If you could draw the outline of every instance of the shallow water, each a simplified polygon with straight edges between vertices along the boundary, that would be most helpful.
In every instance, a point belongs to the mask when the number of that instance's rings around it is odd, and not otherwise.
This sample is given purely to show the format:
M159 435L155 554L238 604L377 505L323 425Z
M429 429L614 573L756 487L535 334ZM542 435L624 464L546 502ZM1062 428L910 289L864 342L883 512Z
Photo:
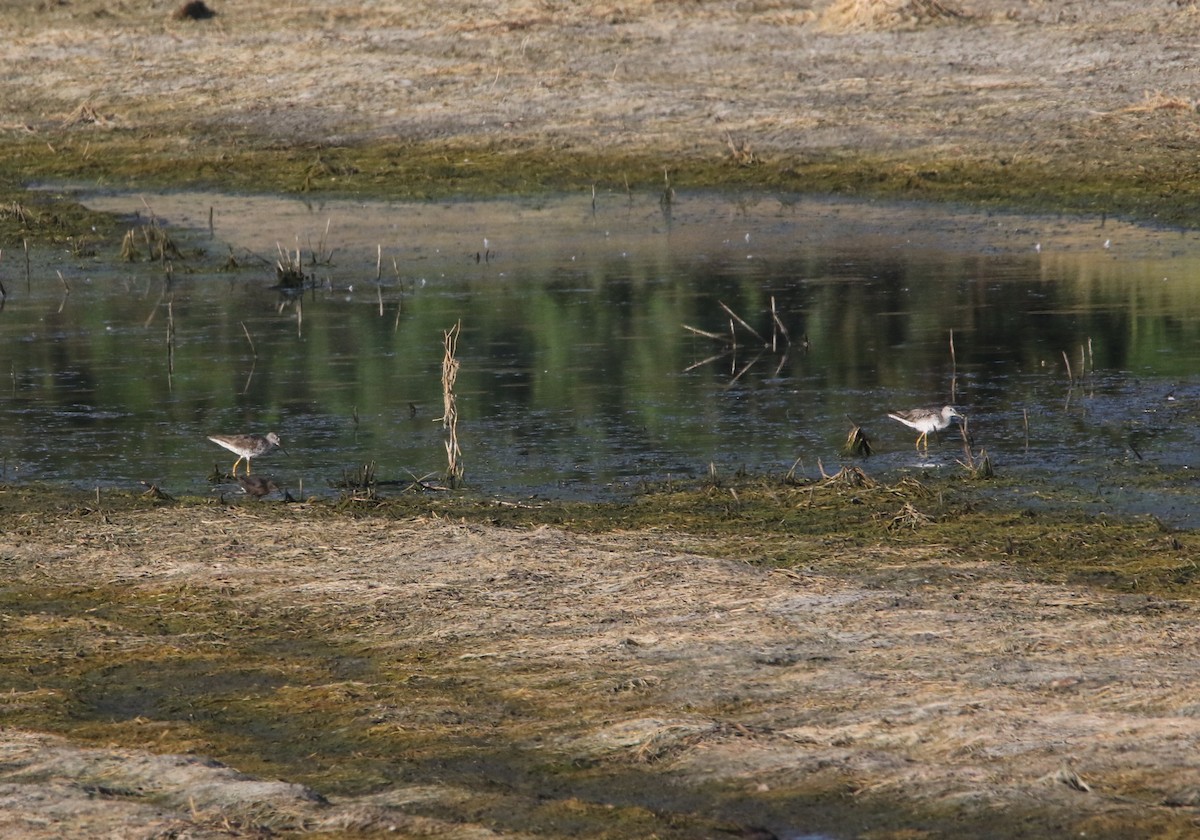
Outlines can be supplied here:
M92 207L128 214L133 230L156 217L183 252L169 265L120 262L117 253L34 252L27 280L22 253L8 245L0 269L7 296L0 314L4 478L107 487L151 482L172 493L230 491L207 483L214 465L228 471L234 458L205 439L208 434L277 430L289 450L256 460L254 469L305 493L336 493L331 483L368 462L382 481L403 482L445 470L441 383L444 332L459 321L458 434L469 485L486 493L598 498L652 480L746 469L813 476L855 462L874 475L958 469L965 452L956 430L932 437L928 456L914 451L915 434L886 417L888 410L953 403L968 416L976 453L985 448L998 471L1070 491L1099 511L1148 512L1190 526L1200 384L1200 236L1106 221L990 215L930 207L785 197L681 194L666 208L654 196L574 195L542 200L399 204L190 193L144 195L82 193ZM295 297L272 289L280 248L302 253L313 288ZM863 462L839 454L853 420L870 434L876 453Z

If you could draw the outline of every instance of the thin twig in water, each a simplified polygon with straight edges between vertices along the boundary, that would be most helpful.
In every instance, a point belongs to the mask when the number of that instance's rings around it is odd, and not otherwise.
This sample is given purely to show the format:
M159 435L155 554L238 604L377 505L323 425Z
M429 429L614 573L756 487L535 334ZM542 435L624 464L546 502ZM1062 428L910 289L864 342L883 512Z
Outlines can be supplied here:
M167 306L167 358L168 386L169 388L173 385L174 362L175 340L175 327L173 317L173 301L168 299Z
M250 333L244 322L239 322L249 343L253 358L257 360L257 353Z
M689 372L697 368L722 358L729 354L727 352L723 352L709 357L703 360L696 362L684 369L684 372Z

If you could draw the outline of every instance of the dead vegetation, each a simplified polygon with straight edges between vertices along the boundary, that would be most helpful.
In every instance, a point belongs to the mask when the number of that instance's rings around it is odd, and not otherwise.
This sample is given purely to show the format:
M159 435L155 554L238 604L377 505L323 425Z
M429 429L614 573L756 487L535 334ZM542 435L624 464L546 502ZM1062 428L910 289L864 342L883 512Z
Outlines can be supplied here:
M960 21L969 19L968 15L953 5L935 0L836 0L820 17L821 25L827 29L845 31L858 29L881 30L902 29L952 21Z
M1117 114L1140 114L1167 111L1172 111L1187 114L1196 114L1198 106L1197 100L1191 98L1168 94L1161 91L1145 91L1142 101L1118 110Z
M182 255L169 233L161 225L153 216L149 222L127 231L122 240L120 255L121 260L128 262L136 262L144 258L154 262L164 263L172 259L181 259Z
M782 836L790 825L833 832L850 810L897 835L1003 837L1013 833L1185 837L1192 823L1200 766L1180 745L1200 736L1193 702L1200 683L1196 603L1021 576L978 520L969 539L948 539L947 520L916 509L938 503L926 488L857 488L852 496L893 513L874 541L852 545L832 534L808 536L800 523L729 539L679 528L576 534L545 526L496 527L445 515L401 516L382 505L339 516L323 505L247 502L237 505L92 500L69 511L17 516L6 498L4 533L21 535L0 547L5 586L4 737L6 805L0 826L14 836L39 820L60 837L85 827L170 825L177 831L308 832L390 825L412 830L416 800L427 831L552 836L719 836L749 830L723 811L723 793L754 808L758 824ZM1154 535L1112 525L1062 538L1111 546ZM807 561L776 568L747 561L808 542L827 543ZM480 509L481 517L535 515L529 507ZM497 788L493 774L554 782ZM753 510L759 494L745 486L735 520ZM923 805L956 801L947 824ZM703 817L692 807L699 790L710 804Z

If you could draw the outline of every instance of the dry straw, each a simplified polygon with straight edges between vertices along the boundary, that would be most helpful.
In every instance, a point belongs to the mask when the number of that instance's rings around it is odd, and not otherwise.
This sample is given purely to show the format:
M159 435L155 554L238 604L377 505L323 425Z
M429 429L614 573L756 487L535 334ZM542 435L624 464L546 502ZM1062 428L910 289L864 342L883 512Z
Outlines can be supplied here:
M836 0L821 17L821 25L828 30L883 30L913 28L940 22L967 19L967 15L960 10L938 0Z
M445 443L448 463L447 468L447 480L451 487L461 486L465 470L458 442L457 431L458 416L454 388L460 364L456 357L457 342L461 331L461 319L452 329L444 331L444 357L442 369L442 379L444 406L444 412L441 420L444 428L448 433Z

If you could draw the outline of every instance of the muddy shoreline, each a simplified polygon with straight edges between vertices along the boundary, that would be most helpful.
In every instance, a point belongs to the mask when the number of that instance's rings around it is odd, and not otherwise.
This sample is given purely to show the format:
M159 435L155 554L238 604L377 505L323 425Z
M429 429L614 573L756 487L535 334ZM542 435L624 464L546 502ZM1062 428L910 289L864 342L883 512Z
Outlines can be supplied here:
M564 515L514 522L510 509L470 518L424 513L402 516L301 505L16 502L25 491L1 491L4 649L0 831L9 837L330 836L848 837L1195 836L1200 820L1197 618L1191 534L1103 530L1023 535L1028 516L957 542L914 527L902 539L885 525L903 500L928 511L936 494L882 488L875 520L847 501L859 537L819 530L804 518L818 489L774 486L767 495L784 503L756 532L716 538L704 528L649 523L583 528ZM1194 3L986 2L904 6L910 13L863 20L828 2L636 2L609 5L417 3L364 5L215 3L211 20L176 20L174 4L83 1L6 9L8 63L0 74L0 234L10 255L30 236L74 243L107 233L65 205L35 203L23 186L62 178L136 189L147 185L404 197L598 189L663 191L671 186L824 191L1119 214L1195 227L1200 170L1193 49L1200 23ZM1115 544L1163 561L1168 589L1143 590L1128 568L1105 568ZM1068 550L1089 549L1087 575L1043 574L1030 558ZM748 495L713 487L706 516L739 516Z

